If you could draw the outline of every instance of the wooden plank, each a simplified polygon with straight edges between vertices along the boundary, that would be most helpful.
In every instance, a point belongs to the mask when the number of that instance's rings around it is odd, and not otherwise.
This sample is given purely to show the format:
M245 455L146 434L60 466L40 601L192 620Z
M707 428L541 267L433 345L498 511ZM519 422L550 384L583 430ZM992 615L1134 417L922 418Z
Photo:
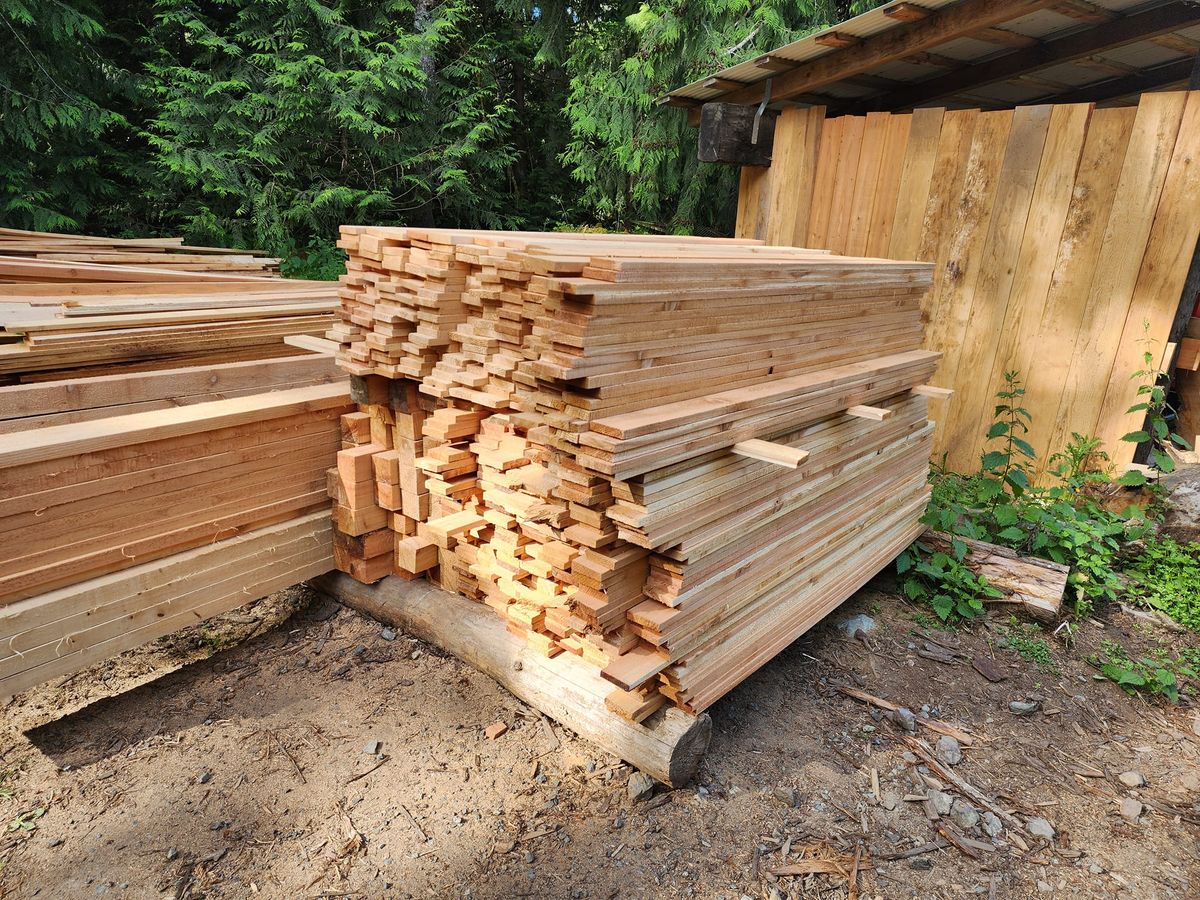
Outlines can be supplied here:
M897 192L896 207L887 256L899 259L915 259L920 246L926 205L930 193L945 111L940 109L921 109L911 115L911 126L905 159Z
M1171 162L1187 97L1183 94L1167 93L1144 96L1139 104L1092 281L1090 312L1084 317L1055 418L1063 424L1058 434L1096 435L1101 426L1100 415L1112 376L1112 364L1121 346L1133 295L1152 226L1153 210L1157 209ZM1098 360L1103 372L1106 368L1110 377L1097 376ZM1109 453L1120 452L1119 447L1107 446Z
M1142 260L1101 406L1096 430L1117 466L1132 461L1134 445L1121 441L1122 435L1141 428L1144 414L1125 411L1137 401L1137 384L1131 374L1142 367L1142 354L1147 351L1146 338L1153 343L1148 347L1157 363L1158 354L1168 341L1178 302L1200 231L1200 211L1195 198L1200 195L1200 162L1196 158L1200 140L1200 91L1187 94L1174 149L1146 243L1146 253Z
M955 385L956 401L940 411L941 427L939 442L954 457L954 465L973 467L981 444L981 423L985 408L989 408L993 386L979 373L992 371L998 344L996 336L1001 330L1011 296L1016 267L1013 262L1018 256L1026 227L1050 119L1050 107L1018 107L1014 116L993 201L993 209L975 281L970 310L961 346L945 355L945 383Z

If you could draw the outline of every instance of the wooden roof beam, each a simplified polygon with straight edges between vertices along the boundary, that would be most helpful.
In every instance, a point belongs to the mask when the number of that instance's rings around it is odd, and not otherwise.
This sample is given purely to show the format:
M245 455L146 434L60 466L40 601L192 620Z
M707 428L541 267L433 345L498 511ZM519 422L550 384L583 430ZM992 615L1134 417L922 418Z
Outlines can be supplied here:
M1090 24L1100 24L1117 19L1119 14L1082 0L1063 0L1055 4L1050 8L1055 12L1066 17Z
M863 74L882 65L938 46L973 32L999 25L1050 6L1056 0L964 0L959 4L931 13L928 17L901 25L865 39L853 47L833 51L776 76L773 81L772 100L784 100L853 75ZM725 102L748 104L761 100L761 89L751 86L720 97Z
M982 28L963 36L976 40L1008 47L1017 48L1033 47L1040 43L1038 39L1015 32L999 28Z
M886 97L887 107L894 110L913 108L983 86L1006 81L1063 63L1084 58L1102 51L1167 34L1176 29L1200 23L1200 7L1178 0L1169 4L1123 17L1101 25L980 63L970 64L915 84L910 88L893 92Z
M1194 60L1189 57L1142 71L1135 75L1107 80L1088 85L1063 93L1049 95L1038 99L1036 103L1075 103L1098 102L1158 88L1166 84L1188 78L1194 66Z

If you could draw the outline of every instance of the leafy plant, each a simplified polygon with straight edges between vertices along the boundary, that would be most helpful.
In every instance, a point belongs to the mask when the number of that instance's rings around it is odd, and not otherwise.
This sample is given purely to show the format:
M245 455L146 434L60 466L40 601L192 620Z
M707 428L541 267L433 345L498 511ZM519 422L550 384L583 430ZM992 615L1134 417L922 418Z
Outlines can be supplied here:
M1146 349L1143 354L1143 367L1133 374L1132 379L1143 381L1138 387L1137 396L1141 399L1127 410L1128 414L1145 413L1145 423L1142 429L1125 434L1121 440L1135 444L1150 443L1150 463L1165 474L1175 471L1175 464L1167 449L1172 443L1185 450L1191 450L1191 445L1184 438L1170 431L1166 416L1167 412L1172 411L1168 403L1162 374L1155 363L1154 342L1149 337L1149 322L1144 322ZM1144 472L1132 468L1120 478L1120 484L1130 487L1144 486L1148 480Z
M1128 580L1126 594L1130 600L1160 611L1185 626L1200 631L1200 548L1193 544L1182 545L1169 537L1158 537L1146 540L1130 558L1124 570Z
M928 603L942 622L957 618L972 618L982 613L985 599L1003 596L1001 592L990 585L984 576L978 575L964 563L968 546L960 540L951 540L950 553L933 549L918 540L904 550L897 560L897 571L902 577L902 590L910 600Z
M46 806L40 806L33 809L21 812L14 817L8 824L6 829L7 833L19 832L32 832L38 828L37 820L44 816L47 811Z
M1098 468L1107 459L1094 438L1076 434L1064 450L1054 456L1056 482L1046 486L1034 485L1030 474L1035 461L1033 448L1026 439L1032 416L1020 404L1025 392L1017 372L1007 372L987 435L994 444L981 457L980 471L972 476L935 469L931 472L932 495L922 522L931 528L958 538L969 538L1006 546L1021 554L1050 560L1070 567L1069 579L1079 615L1086 615L1095 602L1115 599L1119 586L1115 559L1123 543L1144 535L1150 527L1141 512L1133 509L1119 515L1102 507L1087 489L1106 480ZM919 539L896 560L903 592L912 599L930 603L940 618L977 616L994 589L965 566L966 544L952 540L950 552L939 555Z
M1179 703L1179 690L1185 680L1198 678L1196 660L1188 654L1172 655L1163 648L1158 648L1146 656L1134 659L1120 644L1106 639L1102 644L1099 652L1088 658L1089 663L1096 667L1104 677L1114 682L1132 696L1141 693L1164 697L1171 703Z

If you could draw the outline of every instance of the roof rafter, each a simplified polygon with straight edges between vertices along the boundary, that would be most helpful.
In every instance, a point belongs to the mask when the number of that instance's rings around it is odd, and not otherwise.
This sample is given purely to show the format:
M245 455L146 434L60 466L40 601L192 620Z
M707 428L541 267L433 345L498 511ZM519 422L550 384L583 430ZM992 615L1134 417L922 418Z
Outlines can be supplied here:
M1172 3L1122 17L1064 37L1052 40L981 63L970 64L887 94L886 101L888 108L896 110L916 107L972 89L1029 74L1067 62L1091 56L1098 52L1166 34L1178 28L1200 23L1200 7L1178 0Z
M1056 0L964 0L964 2L865 39L855 46L833 51L773 77L771 100L784 100L852 75L862 74L881 65L921 51L926 51L959 37L994 27L1053 5ZM761 101L763 93L761 86L751 85L714 99L732 103L748 104Z

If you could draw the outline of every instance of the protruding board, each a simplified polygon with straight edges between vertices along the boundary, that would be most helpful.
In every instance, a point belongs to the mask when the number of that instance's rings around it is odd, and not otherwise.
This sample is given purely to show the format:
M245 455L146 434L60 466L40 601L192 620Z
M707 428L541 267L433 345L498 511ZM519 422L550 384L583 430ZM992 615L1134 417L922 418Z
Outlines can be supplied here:
M566 652L550 659L539 654L525 641L509 632L503 621L484 606L432 586L423 580L407 581L390 577L374 585L363 585L343 574L333 573L310 582L315 588L369 616L393 625L452 654L496 680L518 698L658 780L675 787L686 784L696 772L711 737L711 720L705 713L695 717L674 708L657 711L639 725L611 711L604 701L614 688L599 672Z
M753 439L740 442L733 446L733 452L738 455L767 462L787 468L796 468L809 457L808 451L759 439Z

